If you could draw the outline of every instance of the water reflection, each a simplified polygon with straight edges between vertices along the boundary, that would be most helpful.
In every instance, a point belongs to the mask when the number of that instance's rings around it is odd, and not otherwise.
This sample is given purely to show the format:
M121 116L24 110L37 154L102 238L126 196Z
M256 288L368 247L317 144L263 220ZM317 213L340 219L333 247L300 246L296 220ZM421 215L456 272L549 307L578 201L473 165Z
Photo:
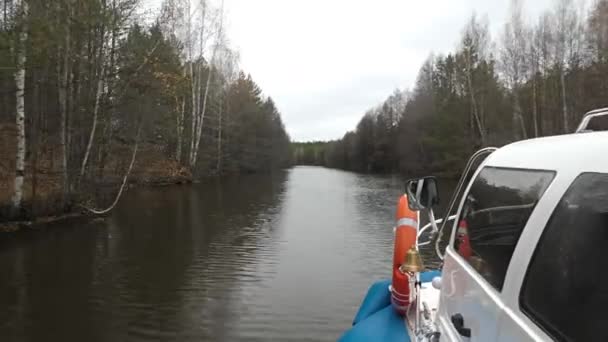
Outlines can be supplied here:
M0 239L0 334L2 340L121 341L202 341L335 340L349 324L371 280L390 277L394 205L403 185L399 178L370 176L312 167L299 167L271 176L250 176L219 179L188 186L131 190L106 222L71 224L55 229L20 234Z

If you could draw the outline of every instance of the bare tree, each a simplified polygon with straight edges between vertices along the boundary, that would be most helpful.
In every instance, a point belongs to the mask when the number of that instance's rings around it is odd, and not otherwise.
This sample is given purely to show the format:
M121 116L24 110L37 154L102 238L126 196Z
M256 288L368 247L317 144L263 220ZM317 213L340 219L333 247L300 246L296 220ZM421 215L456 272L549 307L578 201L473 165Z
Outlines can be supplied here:
M181 164L182 159L182 154L183 142L184 138L183 136L185 128L185 108L186 102L185 104L186 99L184 96L180 99L179 95L175 97L176 105L176 111L177 109L176 118L176 130L177 128L176 137L177 141L176 146L175 158L177 162Z
M189 175L176 174L174 166L188 165L202 172L225 169L255 171L284 163L289 141L276 106L262 96L261 90L250 77L235 76L238 70L235 52L230 50L223 29L223 9L217 0L163 0L171 21L162 16L151 22L139 16L142 2L138 0L62 0L52 1L6 0L0 7L0 130L16 140L15 154L4 153L11 160L0 160L0 173L6 173L0 187L9 187L7 198L0 205L23 212L24 203L37 203L31 215L57 215L73 208L71 204L97 201L102 193L94 190L97 185L112 183L120 177L123 181L117 197L128 187L129 173L155 171L151 177L174 177L179 181ZM133 128L140 120L141 142L132 143ZM250 120L242 120L250 108L256 108L257 115ZM204 160L217 149L218 162ZM232 139L238 129L247 140ZM14 111L17 117L8 124L6 117ZM252 151L250 142L265 142ZM237 94L251 94L237 100ZM140 154L142 162L134 165ZM192 136L188 128L192 119ZM215 127L207 127L211 121Z
M194 169L197 161L199 148L202 136L204 119L206 114L209 91L214 68L214 63L218 49L222 44L223 16L224 16L223 9L224 4L222 0L218 16L217 27L217 33L208 65L207 75L204 92L201 100L201 94L199 92L197 105L201 108L196 113L195 127L191 130L194 132L192 139L190 158L190 165L191 169ZM199 88L202 84L202 64L198 65L201 69L198 73L198 82ZM201 29L202 31L204 29L205 21L204 19L206 11L203 9ZM205 37L201 33L201 39L200 44L203 45ZM201 47L201 54L199 63L203 60L203 51Z
M541 135L542 127L542 123L539 118L539 109L542 105L541 100L539 95L541 86L538 81L543 82L544 76L549 72L550 64L550 49L552 42L552 34L550 24L550 16L544 13L540 18L532 32L530 32L532 40L527 45L527 55L526 62L530 70L530 76L532 84L532 113L533 133L535 138Z
M197 112L199 95L197 84L197 78L195 78L194 67L194 62L195 58L194 53L194 46L196 42L193 29L193 21L194 13L192 13L191 4L190 0L185 0L185 11L186 31L184 39L184 43L187 51L187 61L189 68L191 103L191 136L190 145L189 164L192 168L192 154L194 150L194 141L198 133L196 129L198 114ZM204 15L201 20L204 26ZM200 77L198 72L196 77Z
M511 2L510 15L510 19L505 25L502 36L502 44L500 52L502 70L507 86L511 90L513 98L513 111L512 118L514 139L527 138L527 134L522 112L521 103L519 95L520 86L525 79L529 69L526 60L526 52L528 49L526 37L530 35L530 31L525 25L522 18L522 4L521 0L514 0Z
M62 153L62 170L63 192L63 199L64 205L67 200L69 195L70 189L68 170L69 147L68 112L68 98L70 67L70 57L71 35L70 23L71 17L71 0L65 1L65 18L61 19L61 15L57 15L58 27L63 27L64 31L64 39L63 46L59 48L57 63L58 96L60 113L60 146ZM58 3L57 7L61 7L61 3Z
M596 0L590 13L588 21L587 36L587 42L595 61L601 63L606 63L608 60L608 0Z
M194 170L198 153L198 148L202 134L204 112L202 107L206 107L206 97L208 93L208 83L205 89L205 105L203 106L202 93L203 95L203 74L205 59L205 50L207 38L205 35L208 16L206 0L201 0L200 6L201 10L200 19L200 26L199 30L200 36L198 41L199 47L199 52L196 64L197 67L196 78L192 74L193 80L193 87L192 92L194 96L195 102L193 102L193 121L189 165L192 170ZM208 68L207 73L209 80L211 73L211 62L207 63Z
M81 207L93 214L102 215L107 213L113 210L118 203L122 195L136 160L139 144L141 129L142 125L142 121L140 118L140 122L138 125L137 131L134 144L130 162L128 167L123 177L121 185L113 201L107 208L101 209L96 209L81 205Z
M555 53L554 51L555 64L558 69L561 94L562 118L563 132L567 134L570 130L567 93L566 88L566 75L568 68L574 67L580 62L583 39L582 38L583 32L582 22L580 19L581 15L573 0L555 0L556 4L553 12L555 44L554 45Z
M477 88L475 78L475 71L481 62L485 59L489 49L490 39L487 20L479 21L474 13L465 27L462 38L460 43L462 54L464 58L464 74L466 86L471 108L471 119L479 135L481 145L485 145L486 139L486 130L484 120L481 114L480 106L477 96Z
M167 82L168 91L172 93L175 105L176 127L176 140L175 159L180 165L182 161L182 152L184 141L185 122L186 100L186 96L183 92L182 81L187 79L188 73L188 68L184 67L182 70L182 79L171 82ZM165 36L170 37L172 41L177 39L178 41L182 36L182 41L187 41L189 36L183 37L183 32L180 32L186 24L189 29L185 22L186 10L189 9L188 3L178 0L165 0L162 7L162 22ZM187 58L191 58L191 51L187 45Z
M105 57L104 38L105 34L106 33L102 32L102 44L99 51L99 55L96 62L100 65L100 69L97 82L97 86L94 103L93 114L93 122L84 156L82 161L80 170L79 179L84 176L87 164L91 150L95 137L98 120L98 115L101 101L105 87L104 85L105 77L106 64Z
M22 0L17 5L19 14L18 21L18 30L17 39L14 50L16 57L16 70L14 75L16 90L16 116L17 138L16 165L16 173L14 181L14 194L12 199L13 213L15 216L21 208L23 197L23 188L25 169L26 138L25 133L25 105L24 101L25 93L26 65L27 56L26 45L28 38L28 21L29 9L27 0Z

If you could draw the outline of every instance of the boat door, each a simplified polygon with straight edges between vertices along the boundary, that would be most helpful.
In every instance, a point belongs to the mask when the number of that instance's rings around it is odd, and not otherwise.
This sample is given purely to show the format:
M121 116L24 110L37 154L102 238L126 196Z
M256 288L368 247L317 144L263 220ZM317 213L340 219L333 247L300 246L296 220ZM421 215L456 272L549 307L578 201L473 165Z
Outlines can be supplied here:
M608 215L608 173L584 172L578 175L563 175L546 193L528 227L522 235L522 242L518 246L512 269L505 285L505 295L507 307L501 319L498 342L554 341L608 341L608 330L604 327L608 319L608 293L607 289L608 275L604 270L608 267L607 231Z
M478 170L461 201L445 256L442 277L438 324L442 341L493 341L497 339L499 321L505 306L501 293L510 260L521 233L538 200L553 178L553 172L484 166Z

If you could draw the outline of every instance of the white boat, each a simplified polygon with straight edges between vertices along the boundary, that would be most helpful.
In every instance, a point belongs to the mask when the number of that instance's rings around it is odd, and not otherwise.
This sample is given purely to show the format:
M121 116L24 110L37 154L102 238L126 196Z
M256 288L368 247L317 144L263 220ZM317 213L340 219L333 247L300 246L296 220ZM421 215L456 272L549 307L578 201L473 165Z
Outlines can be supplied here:
M431 223L417 231L415 245L401 265L394 269L397 278L376 282L369 290L350 329L339 340L343 342L367 341L608 341L608 331L602 324L608 324L608 217L608 132L597 131L608 118L608 108L587 113L575 133L521 141L499 148L485 148L474 154L467 165L449 204L444 220L434 220L433 207L437 200L437 182L432 176L409 181L405 189L409 207L421 215L428 215ZM418 248L425 245L434 246L442 263L441 271L420 272ZM395 283L403 273L409 281L409 295L405 296L406 307L400 300L402 293L396 290ZM430 236L426 242L420 238Z

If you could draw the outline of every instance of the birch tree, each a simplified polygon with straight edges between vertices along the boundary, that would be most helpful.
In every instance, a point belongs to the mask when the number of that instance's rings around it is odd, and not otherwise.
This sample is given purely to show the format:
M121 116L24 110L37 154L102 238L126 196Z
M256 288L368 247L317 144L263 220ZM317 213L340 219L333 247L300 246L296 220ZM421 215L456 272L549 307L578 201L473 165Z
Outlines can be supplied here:
M593 56L591 57L598 63L608 63L608 0L597 0L592 8L588 19L587 36L586 40Z
M240 107L236 107L234 85L238 68L236 52L228 48L228 39L223 30L223 9L219 1L199 0L165 0L166 7L173 10L172 21L161 16L153 23L142 20L135 14L143 3L137 0L64 0L52 1L5 0L0 9L0 147L9 146L15 153L0 154L0 192L10 195L1 199L0 208L9 208L9 216L26 206L32 215L55 215L71 209L73 203L98 203L100 198L94 188L99 184L111 184L122 176L121 189L127 189L129 173L154 171L155 177L189 177L179 166L187 165L201 173L247 170L256 171L280 164L288 145L287 135L278 118L278 109L261 105L268 102L250 77L241 80L241 86L250 94ZM140 144L130 142L136 125L142 125ZM15 131L16 148L4 141L8 135L12 139ZM219 162L204 159L216 153ZM244 131L244 139L236 135L235 131ZM96 170L95 177L87 177L91 170ZM31 196L24 193L31 183ZM242 141L261 143L255 147ZM123 165L130 165L123 174ZM210 122L218 126L207 127Z
M478 21L474 14L465 27L461 41L460 47L464 61L464 74L466 85L466 91L470 100L471 114L471 121L475 127L480 139L481 145L485 145L486 137L486 130L484 120L481 114L480 105L477 96L477 91L475 79L475 71L480 63L485 59L489 48L490 40L487 21Z
M223 18L223 0L222 0L220 9L218 13L215 39L207 67L207 71L204 91L203 93L202 82L204 55L204 47L207 39L203 33L205 29L206 17L207 12L206 1L202 0L201 5L202 10L201 17L201 31L199 44L200 50L198 63L199 71L197 74L196 82L193 82L193 89L197 89L196 85L198 85L198 95L193 98L193 106L197 110L193 110L192 131L192 136L189 165L193 171L196 166L199 149L202 136L204 120L206 112L210 86L213 73L216 54L222 42Z
M529 76L532 83L531 96L532 125L534 138L542 134L542 124L539 117L539 107L543 106L540 97L540 83L548 72L551 64L550 59L551 34L550 19L548 14L543 14L539 19L536 25L530 34L531 38L530 42L527 46L526 57L526 62L530 70Z
M204 114L202 106L206 107L206 103L202 105L203 83L203 73L205 61L205 48L207 39L205 35L208 16L207 13L207 4L206 0L201 0L200 9L201 7L200 21L200 25L199 29L200 35L198 42L199 46L199 51L196 63L196 78L192 66L191 68L193 103L192 121L189 165L192 171L194 170L197 158L199 145L201 139ZM207 65L207 74L209 79L211 75L212 60ZM205 100L207 95L208 86L205 89ZM193 58L190 63L194 63Z
M218 50L222 44L223 16L223 0L222 1L221 6L218 17L219 17L217 28L217 34L215 38L214 46L212 52L208 65L207 76L204 93L202 100L202 105L198 114L199 118L198 119L197 135L195 137L195 144L192 156L191 163L192 170L196 166L197 158L202 135L204 119L206 113L211 81L213 74L216 55ZM203 37L201 35L201 41L203 41ZM202 75L202 71L198 73ZM200 97L199 99L199 106L200 104Z
M165 31L171 32L182 41L185 49L185 74L189 80L190 138L188 145L187 165L193 170L196 166L202 137L205 117L207 110L212 79L215 68L216 55L222 41L223 21L223 1L214 19L208 0L200 0L196 2L189 0L166 0L164 5L166 16L171 20L166 24ZM175 155L177 160L181 160L182 150L184 139L183 135L186 109L185 99L176 97L175 101L176 109L176 123L177 143ZM208 48L210 40L212 42L210 50Z
M509 21L505 25L502 37L500 55L503 74L507 85L512 93L513 101L512 120L514 139L527 139L527 134L525 124L522 113L521 103L519 93L520 87L526 76L528 71L528 66L526 62L526 51L528 50L526 38L530 35L530 30L525 26L522 16L522 4L521 0L513 0L511 4Z
M21 0L17 5L18 12L17 29L17 37L14 50L16 57L16 68L14 76L16 92L15 91L16 101L16 106L15 110L16 114L17 141L16 160L16 173L14 181L14 194L12 200L14 215L17 215L22 206L25 169L26 140L25 131L25 105L24 101L25 93L26 66L27 54L26 46L28 38L28 21L29 9L27 0Z
M100 102L101 102L105 87L105 72L106 68L105 53L105 44L103 43L105 40L105 32L102 32L102 43L97 60L100 69L99 71L95 95L93 114L93 121L87 144L84 156L83 157L80 169L79 178L84 176L88 161L94 141L95 137L98 120L98 115L100 108Z
M185 7L186 32L184 41L187 51L187 61L189 68L191 103L191 134L188 165L192 168L193 164L193 159L194 143L198 133L196 128L198 127L197 121L198 117L198 104L200 96L197 85L200 81L200 73L197 73L195 78L194 67L195 60L194 51L196 40L193 29L193 21L194 13L192 13L191 4L190 0L186 0ZM206 23L204 14L201 18L202 26ZM204 31L204 27L200 29Z
M556 0L553 16L555 33L554 31L555 42L554 47L555 50L554 55L555 61L559 74L559 80L561 93L562 123L563 132L566 133L570 132L567 90L566 81L566 75L568 68L577 65L580 59L582 36L583 32L580 19L580 14L573 0Z
M64 16L57 15L57 26L64 29L60 32L63 34L63 46L59 46L59 51L57 57L57 66L56 64L58 87L57 86L60 115L60 146L61 152L63 195L62 201L65 204L68 199L70 188L68 173L69 143L68 116L68 93L70 69L71 37L71 30L70 26L71 14L71 0L65 0ZM56 4L59 9L58 14L61 13L61 3Z
M184 139L185 123L186 99L186 91L187 87L184 87L184 83L188 78L188 68L182 67L182 75L181 79L166 80L167 90L172 94L174 101L176 129L176 146L174 158L179 165L182 161ZM182 41L186 41L183 36L183 31L185 12L184 3L177 0L167 0L163 3L161 17L162 15L162 29L166 37L174 42L174 46L179 45L175 42L182 37ZM191 51L187 49L189 57Z

